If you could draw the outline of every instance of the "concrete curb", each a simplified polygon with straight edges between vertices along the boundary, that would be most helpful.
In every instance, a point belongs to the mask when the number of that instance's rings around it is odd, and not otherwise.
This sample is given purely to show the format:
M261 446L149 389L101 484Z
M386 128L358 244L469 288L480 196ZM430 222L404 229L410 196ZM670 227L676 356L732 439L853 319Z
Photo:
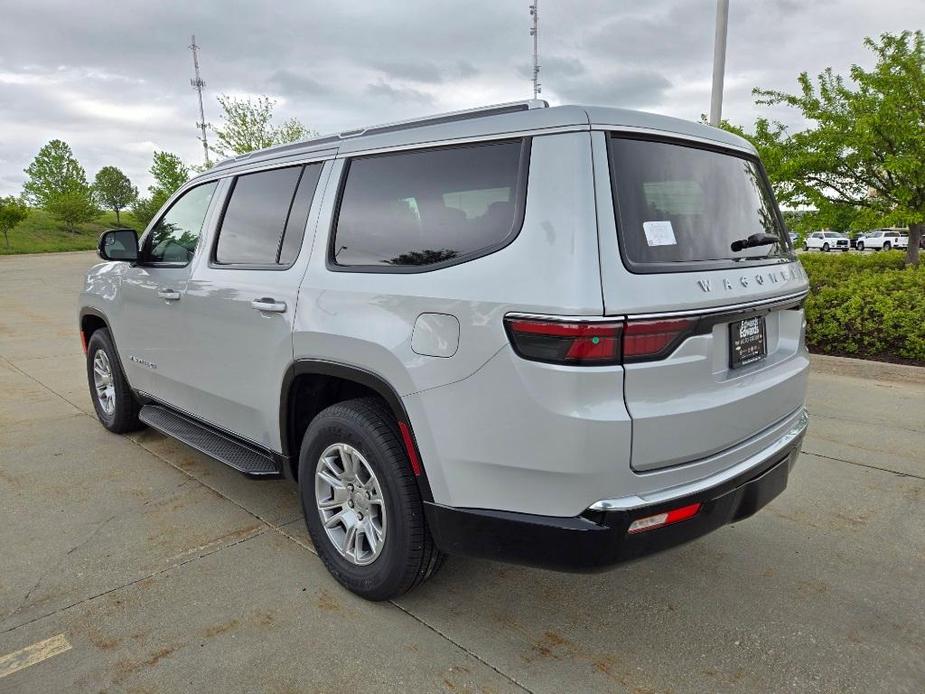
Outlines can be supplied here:
M817 354L811 354L811 368L814 371L874 380L883 380L910 384L925 385L925 367L851 358Z

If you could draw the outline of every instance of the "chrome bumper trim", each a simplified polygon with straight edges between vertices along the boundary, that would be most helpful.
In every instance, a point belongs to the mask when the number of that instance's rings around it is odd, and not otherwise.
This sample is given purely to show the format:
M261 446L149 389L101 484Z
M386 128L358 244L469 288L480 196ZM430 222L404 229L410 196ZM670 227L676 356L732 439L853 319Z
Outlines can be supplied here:
M791 447L805 434L809 419L805 407L800 413L797 419L788 431L770 445L741 462L714 475L697 481L644 495L635 495L597 501L588 508L593 511L632 510L655 504L659 504L700 492L722 484L758 466Z

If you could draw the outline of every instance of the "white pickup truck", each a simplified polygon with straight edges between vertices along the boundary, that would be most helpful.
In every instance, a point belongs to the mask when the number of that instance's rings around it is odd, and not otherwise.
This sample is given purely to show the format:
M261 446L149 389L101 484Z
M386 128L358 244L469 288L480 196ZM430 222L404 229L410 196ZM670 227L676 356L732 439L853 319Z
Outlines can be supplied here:
M898 231L886 230L877 230L865 235L863 238L858 240L857 247L859 251L867 248L875 250L906 249L909 241L908 235Z

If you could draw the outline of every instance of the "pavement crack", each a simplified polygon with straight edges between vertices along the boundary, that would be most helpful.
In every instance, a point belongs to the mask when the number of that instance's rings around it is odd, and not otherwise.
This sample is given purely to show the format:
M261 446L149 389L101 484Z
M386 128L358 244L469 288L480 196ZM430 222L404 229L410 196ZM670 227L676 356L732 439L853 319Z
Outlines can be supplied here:
M512 676L506 673L470 649L450 637L439 629L429 623L394 601L390 600L389 603L393 605L405 614L426 628L444 639L455 646L517 687L526 692L533 694L533 691Z
M141 582L164 574L227 549L249 541L266 533L267 528L259 528L232 542L220 546L210 551L199 553L182 561L177 562L158 570L93 595L81 599L5 629L0 633L5 634L66 611L72 608L137 584Z
M925 481L925 476L915 474L891 469L836 457L823 454L804 449L801 449L801 453L821 458L832 461L889 473L893 474L900 477L907 477Z

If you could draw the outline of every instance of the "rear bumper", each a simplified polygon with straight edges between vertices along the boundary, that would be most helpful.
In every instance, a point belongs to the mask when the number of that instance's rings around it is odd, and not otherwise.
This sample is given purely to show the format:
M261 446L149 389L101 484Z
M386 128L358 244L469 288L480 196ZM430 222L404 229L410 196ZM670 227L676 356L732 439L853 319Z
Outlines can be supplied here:
M725 525L749 517L781 493L786 487L790 471L797 460L806 426L804 420L802 428L792 434L783 446L775 447L763 461L731 479L683 496L630 509L588 510L576 517L557 517L493 510L454 508L426 502L425 511L430 530L438 547L444 552L566 571L593 571L658 552L691 541ZM629 525L635 520L694 503L703 504L696 516L669 526L629 535Z

